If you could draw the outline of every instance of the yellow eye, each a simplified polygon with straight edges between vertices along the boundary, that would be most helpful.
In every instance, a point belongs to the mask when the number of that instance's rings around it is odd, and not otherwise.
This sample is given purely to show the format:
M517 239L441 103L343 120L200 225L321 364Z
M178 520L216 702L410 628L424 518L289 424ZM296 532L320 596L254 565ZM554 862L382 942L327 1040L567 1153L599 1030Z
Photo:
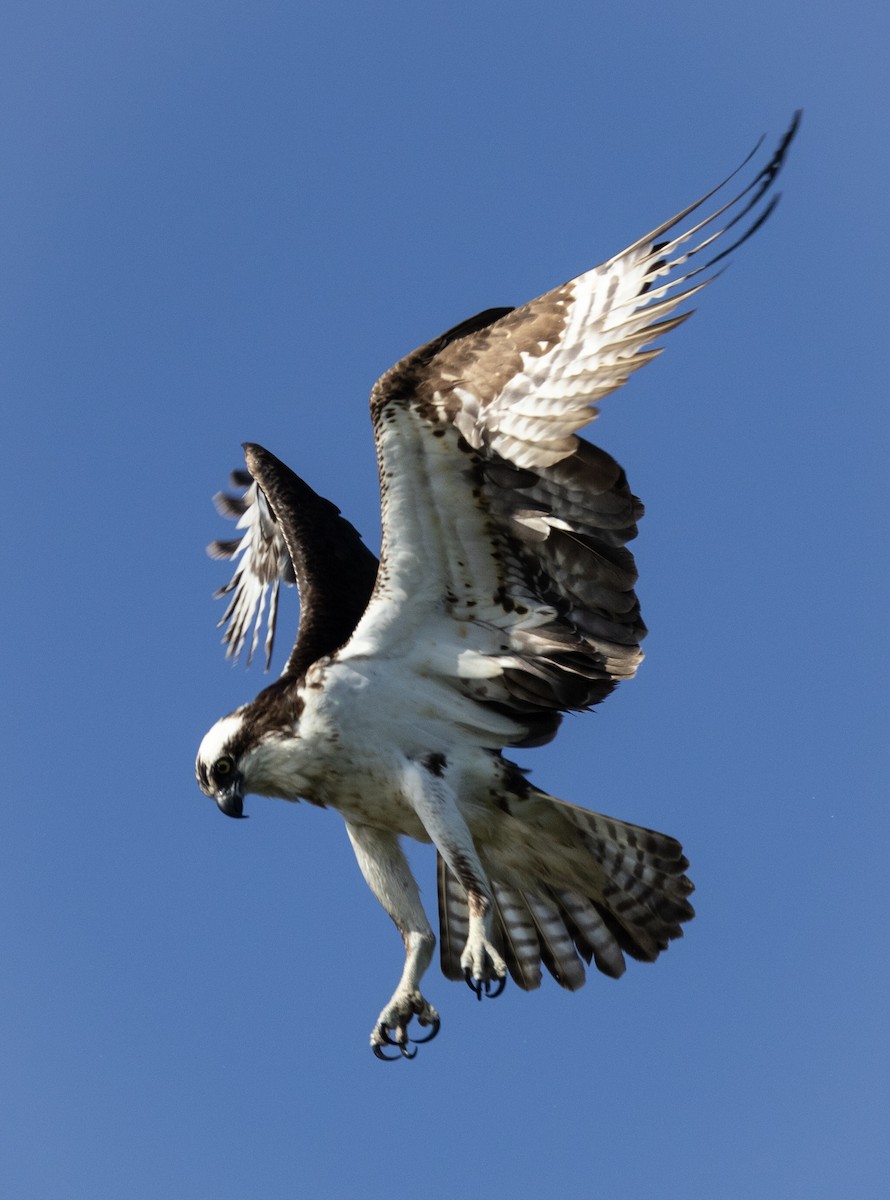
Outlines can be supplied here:
M231 772L233 765L232 759L229 757L222 757L214 765L213 771L216 776L224 776Z

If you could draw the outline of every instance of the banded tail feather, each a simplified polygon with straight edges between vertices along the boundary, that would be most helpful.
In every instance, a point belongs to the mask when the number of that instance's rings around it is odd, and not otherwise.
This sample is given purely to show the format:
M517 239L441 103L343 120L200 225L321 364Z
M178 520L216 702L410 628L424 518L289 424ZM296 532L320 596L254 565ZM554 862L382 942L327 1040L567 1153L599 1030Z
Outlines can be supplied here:
M616 979L625 972L625 955L641 961L653 962L672 940L682 936L682 925L695 915L688 898L694 889L685 873L688 863L677 840L664 834L579 808L533 789L527 800L511 805L510 819L519 818L526 836L535 843L538 874L519 880L509 852L488 847L486 862L494 900L496 943L517 986L528 991L540 986L543 966L566 990L578 990L586 980L585 964L593 963L600 972ZM463 979L460 958L470 921L463 887L438 856L438 887L441 967L446 978Z

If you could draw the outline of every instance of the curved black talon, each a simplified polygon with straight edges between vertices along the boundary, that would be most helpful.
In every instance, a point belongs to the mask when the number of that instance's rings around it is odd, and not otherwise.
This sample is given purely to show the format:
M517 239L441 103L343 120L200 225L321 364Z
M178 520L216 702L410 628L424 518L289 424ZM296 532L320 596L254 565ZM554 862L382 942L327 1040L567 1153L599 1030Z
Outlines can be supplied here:
M372 1050L375 1056L380 1060L386 1062L394 1062L399 1060L400 1055L396 1055L390 1056L384 1053L383 1047L378 1044L372 1044Z
M423 1037L413 1037L408 1039L416 1045L425 1044L429 1042L435 1038L439 1032L441 1025L440 1019L437 1016L431 1024L429 1033Z
M464 972L464 977L468 987L472 990L480 1002L482 999L482 983L473 976L470 968L466 968Z
M400 1053L391 1056L385 1053L383 1047L378 1044L372 1044L372 1050L375 1056L380 1060L386 1062L393 1062L398 1061L400 1057L407 1059L413 1059L417 1053L416 1049L410 1049L408 1043L395 1043L382 1029L381 1033L387 1044L397 1049Z
M399 1051L398 1055L391 1056L385 1053L380 1044L372 1044L372 1049L376 1057L382 1061L390 1062L398 1061L399 1057L413 1059L417 1053L416 1049L411 1050L409 1046L412 1041L419 1045L430 1041L439 1032L440 1022L437 1018L430 1033L424 1038L408 1038L406 1033L405 1041L399 1041L390 1036L388 1029L385 1025L379 1025L377 1032L379 1036L385 1044Z
M496 990L491 990L491 981L486 981L485 986L485 996L491 999L499 997L504 992L506 984L506 975L496 978Z
M495 990L492 990L492 980L483 981L473 976L471 971L468 967L463 974L468 986L480 1002L484 996L490 999L499 997L504 991L506 984L506 975L495 978Z
M436 1037L440 1030L441 1026L440 1018L436 1017L430 1024L430 1030L424 1037L406 1036L406 1042L418 1045L428 1043ZM379 1035L386 1044L401 1051L404 1044L391 1037L386 1026L381 1025L378 1030ZM386 1061L395 1061L390 1058ZM412 1054L406 1057L413 1057Z

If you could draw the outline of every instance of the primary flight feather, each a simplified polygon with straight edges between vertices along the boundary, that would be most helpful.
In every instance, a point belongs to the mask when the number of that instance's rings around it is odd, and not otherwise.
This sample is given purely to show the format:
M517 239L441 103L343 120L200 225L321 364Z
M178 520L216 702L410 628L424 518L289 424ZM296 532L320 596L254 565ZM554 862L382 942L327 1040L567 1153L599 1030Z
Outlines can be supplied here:
M363 875L403 936L407 958L397 988L373 1025L371 1044L377 1057L410 1057L439 1030L439 1015L419 990L436 942L399 837L435 843L438 854L440 957L445 976L466 979L477 996L500 994L508 974L523 989L538 987L544 967L568 990L582 986L586 963L618 978L628 956L652 962L693 915L682 847L671 837L564 803L535 788L501 751L552 740L564 711L588 709L637 671L645 629L635 593L636 567L628 546L643 510L618 463L577 433L597 415L596 404L661 352L651 344L691 315L676 309L712 280L711 268L759 227L777 203L771 189L799 123L798 113L773 156L743 189L690 226L683 224L719 187L605 263L519 308L488 309L406 356L373 386L371 408L381 485L383 541L379 563L339 511L260 445L245 445L246 470L233 477L242 494L216 497L221 513L237 519L240 537L211 545L212 555L237 561L223 623L229 655L256 652L264 623L266 664L271 659L280 583L299 585L300 619L296 642L279 680L213 726L201 743L196 767L199 784L227 816L241 817L247 792L333 807L343 816Z

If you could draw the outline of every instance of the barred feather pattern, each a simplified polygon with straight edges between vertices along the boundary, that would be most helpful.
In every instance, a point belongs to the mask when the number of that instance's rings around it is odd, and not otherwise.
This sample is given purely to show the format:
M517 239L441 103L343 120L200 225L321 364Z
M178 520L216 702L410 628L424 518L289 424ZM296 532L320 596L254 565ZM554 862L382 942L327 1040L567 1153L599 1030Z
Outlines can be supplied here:
M682 925L695 915L688 898L694 887L684 872L688 865L678 841L664 834L576 807L532 788L527 799L503 797L511 819L511 839L493 839L482 854L493 892L496 943L516 984L525 991L539 987L543 967L566 990L578 990L586 980L585 964L593 963L601 973L616 979L625 971L625 955L646 962L654 961L672 940L682 936ZM440 857L438 867L441 967L447 979L462 979L460 957L469 925L466 893Z

